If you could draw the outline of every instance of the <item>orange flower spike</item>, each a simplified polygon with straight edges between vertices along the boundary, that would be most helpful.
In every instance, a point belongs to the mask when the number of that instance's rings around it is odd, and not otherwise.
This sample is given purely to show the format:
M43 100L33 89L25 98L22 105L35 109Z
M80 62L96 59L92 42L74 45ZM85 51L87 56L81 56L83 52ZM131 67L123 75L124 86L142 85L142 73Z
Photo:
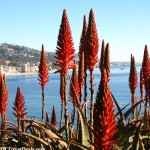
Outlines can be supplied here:
M142 65L143 76L144 80L145 89L147 92L147 82L150 76L150 63L148 49L147 45L145 45L144 53Z
M116 139L112 141L112 136L117 132L116 127L115 115L114 110L114 106L110 89L108 83L108 82L106 70L105 68L103 71L101 80L97 94L96 101L94 107L94 116L93 114L94 120L93 129L92 129L94 136L94 144L92 141L91 143L95 148L96 149L101 149L108 150L112 147L110 146L118 141Z
M56 127L57 127L56 114L56 110L54 105L53 107L51 119L51 124L55 126Z
M94 16L94 12L93 9L90 10L89 19L87 32L86 43L87 57L86 61L87 61L86 63L89 70L92 71L93 71L96 64L98 60L98 55L99 45L98 32L97 34L96 24Z
M28 113L24 111L26 110L25 106L24 95L23 97L22 92L20 88L21 87L18 87L16 97L14 103L14 105L13 110L16 111L12 113L19 119L24 117L24 116Z
M86 41L86 51L87 49L86 58L87 56L86 60L86 64L88 69L89 69L90 73L90 90L91 96L90 101L91 99L90 112L90 126L93 126L93 117L94 101L94 77L93 72L96 64L98 60L98 55L99 45L98 36L97 32L95 19L94 17L94 13L93 9L90 10L89 19L87 32ZM91 131L90 133L90 137L93 142L94 139L94 137Z
M39 84L40 84L42 89L44 89L45 85L48 83L49 79L48 64L47 66L46 54L44 50L44 45L42 44L41 58L40 61L39 69L38 74L39 78L38 81L39 79Z
M104 67L106 70L108 81L110 80L110 47L108 42L105 49L104 60Z
M85 59L86 45L86 36L87 28L86 17L84 14L83 28L81 37L80 41L79 54L78 52L79 60L79 65L78 74L78 78L80 86L80 88L82 88L84 84L84 70L86 66L85 63Z
M74 67L74 66L73 62L71 62L74 57L73 55L75 50L74 51L74 46L72 38L71 31L67 15L66 10L64 10L63 13L62 19L59 31L58 39L57 43L56 54L55 59L56 57L56 62L53 64L60 67L61 68L54 73L60 72L61 75L64 76L68 74L68 69L70 69Z
M4 83L6 87L7 97L8 95L8 91L6 79L6 75L4 73L3 76ZM8 97L7 98L8 100Z
M102 73L103 67L104 69L104 65L105 51L105 44L104 40L102 40L101 53L100 60L100 64L99 65L101 73Z
M68 108L67 91L67 81L68 69L70 69L74 68L74 63L72 61L74 57L74 46L72 38L71 31L67 15L66 10L64 9L61 23L58 36L56 51L56 57L55 55L56 60L54 64L54 65L59 66L59 68L55 73L59 72L61 77L62 75L64 78L64 90L63 88L64 94L64 112L65 110L64 114L66 129L66 139L69 139L69 134L68 125L69 121ZM62 115L62 112L61 113Z
M129 84L130 90L132 95L134 95L136 88L138 84L138 77L136 68L134 56L133 57L131 53L131 60L130 69L129 80Z
M4 128L5 130L6 126L5 122L6 120L6 113L8 109L7 107L8 105L8 94L7 85L6 85L4 80L1 81L0 94L0 111L2 119L3 130Z
M5 117L6 112L7 110L8 100L8 96L7 87L4 81L5 80L2 80L0 94L0 98L1 102L0 100L1 104L1 112L2 118Z

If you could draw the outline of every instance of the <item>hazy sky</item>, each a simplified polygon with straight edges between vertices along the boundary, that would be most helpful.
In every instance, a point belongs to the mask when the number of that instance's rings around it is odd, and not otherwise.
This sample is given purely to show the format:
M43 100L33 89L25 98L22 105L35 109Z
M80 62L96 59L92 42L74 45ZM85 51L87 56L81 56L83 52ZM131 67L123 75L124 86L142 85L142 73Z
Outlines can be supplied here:
M68 16L72 32L73 39L75 46L76 51L78 51L80 36L81 36L83 17L85 13L88 19L90 9L93 8L95 13L95 16L99 38L100 48L102 39L110 43L111 51L111 61L129 61L131 52L135 57L136 61L141 61L143 57L144 44L147 44L150 48L150 0L102 0L88 0L84 1L78 0L0 0L0 43L6 42L26 46L40 50L42 43L45 45L45 51L55 51L58 33L62 15L63 9L66 9Z

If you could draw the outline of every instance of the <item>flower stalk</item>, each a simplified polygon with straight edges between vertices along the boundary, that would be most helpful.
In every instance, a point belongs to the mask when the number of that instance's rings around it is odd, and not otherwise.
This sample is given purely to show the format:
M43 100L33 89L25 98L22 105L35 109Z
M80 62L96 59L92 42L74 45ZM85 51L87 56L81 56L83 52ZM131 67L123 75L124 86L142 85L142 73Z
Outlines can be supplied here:
M42 48L40 62L38 74L39 78L38 78L40 86L41 84L42 94L42 121L44 124L44 119L45 105L45 85L48 83L49 79L48 64L47 66L46 54L44 50L44 46L42 43Z
M60 67L55 73L59 72L61 77L63 77L64 85L64 90L63 88L64 94L64 114L66 129L66 138L68 141L69 137L69 132L68 127L69 119L68 108L67 91L67 81L68 69L72 69L74 67L74 63L72 61L74 57L74 47L72 38L71 31L67 15L66 11L64 8L62 19L58 36L57 46L56 49L56 54L55 59L56 57L56 62L53 64ZM63 105L62 106L63 108Z
M93 124L93 117L94 101L94 76L93 72L96 64L98 60L98 54L99 46L98 35L96 27L95 17L94 16L94 12L92 8L89 15L88 30L87 28L86 44L86 48L87 52L86 57L87 57L86 62L88 70L89 68L90 74L90 85L91 97L90 114L90 125L92 128ZM94 138L92 133L91 131L91 137L90 135L92 142L94 139Z

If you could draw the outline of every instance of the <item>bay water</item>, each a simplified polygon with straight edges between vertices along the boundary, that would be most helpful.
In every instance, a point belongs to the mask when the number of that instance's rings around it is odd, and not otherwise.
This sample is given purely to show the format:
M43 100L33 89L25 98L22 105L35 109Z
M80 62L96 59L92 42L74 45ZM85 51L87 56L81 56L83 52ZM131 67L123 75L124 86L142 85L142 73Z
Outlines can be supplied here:
M21 89L25 100L25 105L27 109L27 115L25 115L29 118L34 118L40 121L41 121L42 98L41 93L41 88L39 84L38 77L38 75L22 75L18 76L7 76L7 83L9 94L8 109L7 114L7 118L14 118L14 115L11 113L15 110L12 109L15 98L16 96L17 88L19 85ZM113 94L120 106L121 107L123 107L131 101L131 95L128 83L129 77L130 66L128 65L124 65L126 66L111 66L111 74L109 86ZM57 114L57 120L58 122L60 118L61 108L61 101L59 92L60 86L60 75L58 74L50 73L49 76L49 83L46 85L45 90L45 103L46 109L51 117L51 115L52 109L54 104L55 105ZM99 85L101 76L100 73L99 69L95 69L94 72L95 93L95 98L96 96L97 90ZM88 73L88 81L87 79L88 87L88 98L90 97L89 84L89 71ZM140 99L139 85L138 83L138 86L136 90L136 94ZM72 109L72 104L70 101L68 107L70 114ZM137 66L138 76L138 81L139 79L139 74L141 66L139 65ZM69 72L69 76L71 76L71 72ZM68 89L69 87L69 81L68 83ZM68 101L69 99L69 94L68 96Z

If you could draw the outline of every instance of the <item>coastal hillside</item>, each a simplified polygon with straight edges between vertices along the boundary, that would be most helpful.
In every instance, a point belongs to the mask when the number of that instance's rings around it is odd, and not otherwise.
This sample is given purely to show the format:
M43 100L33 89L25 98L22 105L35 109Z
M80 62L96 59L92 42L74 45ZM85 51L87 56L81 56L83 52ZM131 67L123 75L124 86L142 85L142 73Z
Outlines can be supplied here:
M0 46L0 64L4 65L8 64L6 65L14 66L18 66L22 64L24 64L28 62L32 64L37 64L39 62L40 58L40 51L35 49L23 46L21 46L13 44L1 43ZM52 62L52 64L55 60L55 56L54 58L55 52L47 52L47 60L48 62Z
M25 64L29 62L31 64L38 64L38 63L40 60L40 50L38 50L24 46L20 46L20 45L4 43L0 43L0 64L2 65L15 66L19 66L23 64ZM46 52L47 56L47 62L49 62L54 63L55 61L55 52ZM76 59L77 61L77 54L75 54Z

